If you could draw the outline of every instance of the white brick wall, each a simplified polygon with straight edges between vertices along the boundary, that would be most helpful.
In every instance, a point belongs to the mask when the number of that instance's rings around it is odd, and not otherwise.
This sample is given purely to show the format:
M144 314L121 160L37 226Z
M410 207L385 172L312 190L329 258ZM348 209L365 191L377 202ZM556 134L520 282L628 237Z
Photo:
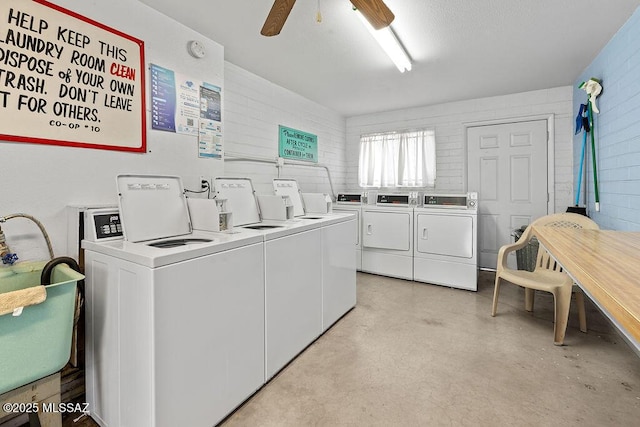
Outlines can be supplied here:
M327 165L330 169L336 191L343 189L346 178L345 141L345 118L337 113L270 82L231 63L225 62L224 111L225 151L247 156L274 159L278 156L278 125L282 125L318 135L318 162ZM276 166L266 164L243 162L225 162L225 176L251 177L258 194L272 193L272 179L278 176ZM329 193L330 189L324 169L313 169L305 167L285 166L281 176L295 178L303 191Z
M572 164L572 87L562 87L507 95L399 110L353 117L347 119L347 161L349 166L346 178L348 188L354 190L358 189L357 175L358 171L359 138L361 134L384 131L418 128L436 128L437 178L436 191L463 191L465 186L463 181L465 172L466 146L464 125L474 122L554 114L555 119L555 209L559 212L565 211L567 206L572 204L573 179Z

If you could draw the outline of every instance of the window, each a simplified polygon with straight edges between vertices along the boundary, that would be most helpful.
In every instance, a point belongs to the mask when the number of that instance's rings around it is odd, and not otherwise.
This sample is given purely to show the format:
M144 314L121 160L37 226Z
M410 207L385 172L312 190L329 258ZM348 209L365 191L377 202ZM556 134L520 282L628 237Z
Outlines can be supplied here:
M435 138L435 131L431 129L381 133L362 135L360 139L359 174L359 184L363 187L421 187L434 186L436 173Z

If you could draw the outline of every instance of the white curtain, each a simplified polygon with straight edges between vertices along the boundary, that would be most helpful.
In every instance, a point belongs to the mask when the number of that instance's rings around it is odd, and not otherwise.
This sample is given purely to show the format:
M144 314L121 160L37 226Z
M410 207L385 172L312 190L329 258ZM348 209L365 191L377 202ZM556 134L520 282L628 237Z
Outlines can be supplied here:
M359 174L359 184L364 187L427 187L435 185L436 168L435 149L435 133L433 129L412 131L381 133L362 135L360 141Z

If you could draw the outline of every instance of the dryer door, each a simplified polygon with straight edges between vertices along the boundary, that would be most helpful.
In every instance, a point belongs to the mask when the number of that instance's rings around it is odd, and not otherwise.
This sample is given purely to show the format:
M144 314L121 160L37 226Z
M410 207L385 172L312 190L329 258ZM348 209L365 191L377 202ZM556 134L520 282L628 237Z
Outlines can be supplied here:
M422 253L457 257L464 258L472 258L474 249L473 226L473 219L469 216L418 213L416 216L416 244L417 252Z
M412 214L408 212L391 212L363 211L363 226L362 243L364 247L406 251L411 250L412 230Z

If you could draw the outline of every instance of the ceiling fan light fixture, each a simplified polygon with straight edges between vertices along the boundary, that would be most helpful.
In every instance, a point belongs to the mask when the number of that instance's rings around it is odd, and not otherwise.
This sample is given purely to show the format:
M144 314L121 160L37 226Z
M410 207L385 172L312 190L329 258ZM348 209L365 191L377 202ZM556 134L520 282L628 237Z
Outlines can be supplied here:
M400 72L411 71L412 67L411 60L408 54L398 39L395 33L390 26L377 30L374 29L367 20L358 10L354 8L362 23L372 35L384 51L394 63Z

